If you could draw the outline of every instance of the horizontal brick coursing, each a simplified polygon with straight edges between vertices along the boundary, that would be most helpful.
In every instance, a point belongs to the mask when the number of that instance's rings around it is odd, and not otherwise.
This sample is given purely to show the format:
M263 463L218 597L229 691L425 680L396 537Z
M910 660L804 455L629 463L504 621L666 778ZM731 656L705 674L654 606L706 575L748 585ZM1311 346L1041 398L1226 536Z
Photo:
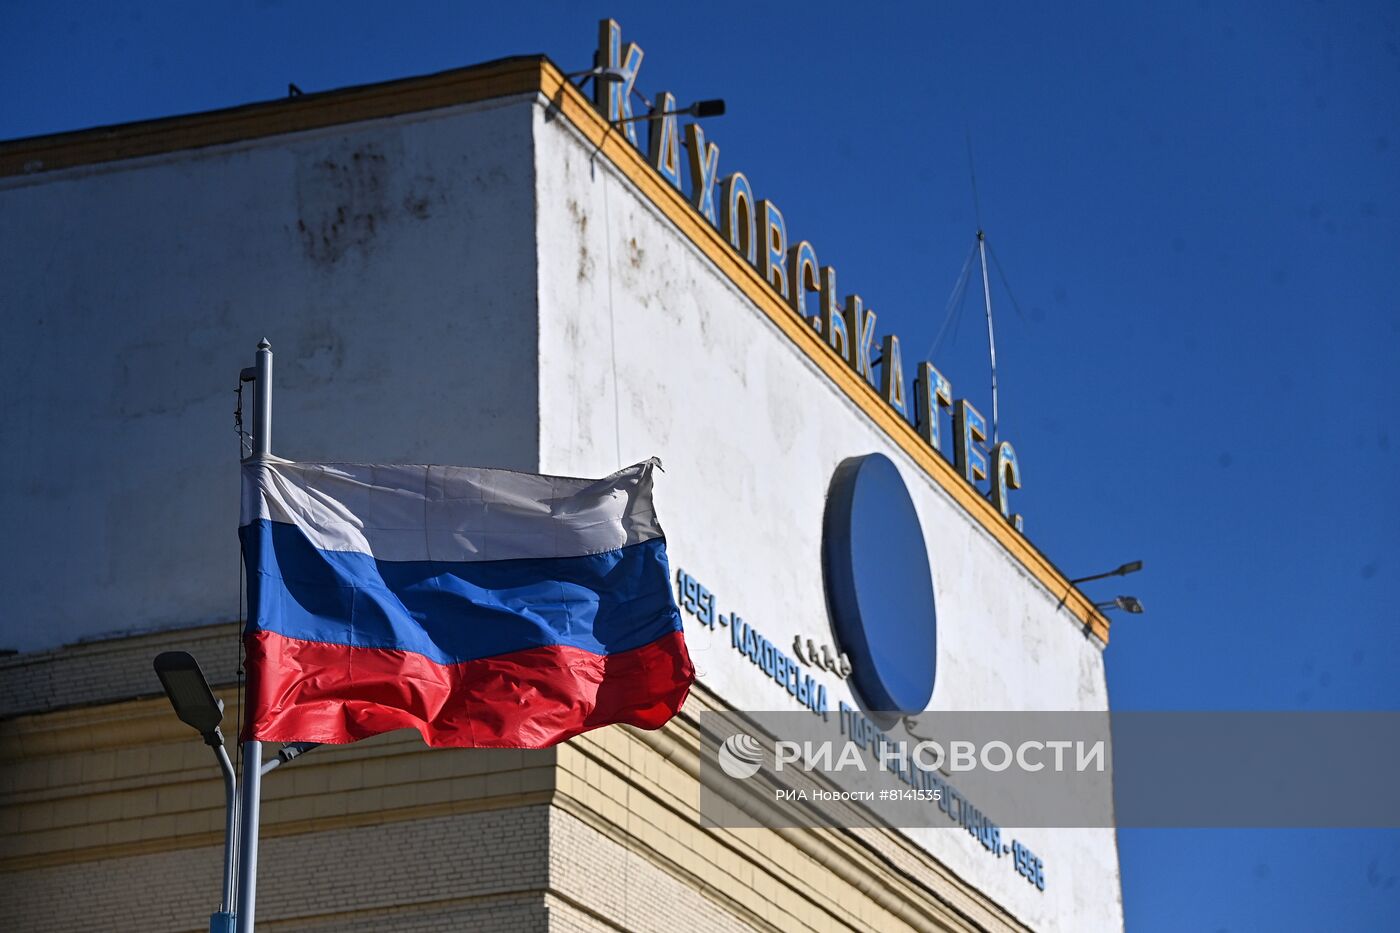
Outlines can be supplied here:
M406 730L342 747L325 747L271 774L264 786L259 928L274 930L504 930L641 931L836 930L1019 930L1025 927L934 860L888 831L706 830L697 826L699 740L690 713L718 702L698 686L681 718L656 733L615 726L589 733L554 750L431 750ZM25 666L31 690L16 702L47 710L0 720L0 912L10 928L55 933L94 929L156 931L203 930L218 900L223 796L209 750L175 719L163 697L120 695L149 674L153 653L181 644L233 646L231 626L67 648ZM57 703L35 684L94 683L112 675L111 699L78 706ZM237 718L236 691L224 685L229 732ZM106 695L95 685L84 696Z
M707 898L696 881L712 879L683 879L657 866L653 861L615 842L564 811L551 809L549 858L551 888L571 902L588 905L589 914L571 906L558 911L558 925L552 924L550 930L584 930L623 929L640 933L674 933L685 930L701 930L716 933L741 933L752 928Z
M235 684L238 679L241 623L231 622L196 628L186 628L83 642L47 651L0 657L0 719L26 714L119 701L161 693L160 685L151 665L157 654L169 650L187 650L198 660L209 682L216 687Z
M446 930L451 929L542 930L547 882L548 807L527 807L267 839L261 846L258 907L259 928L298 930ZM9 873L0 887L0 913L9 929L46 933L99 929L151 933L207 930L209 913L217 909L222 851L217 845L198 848Z

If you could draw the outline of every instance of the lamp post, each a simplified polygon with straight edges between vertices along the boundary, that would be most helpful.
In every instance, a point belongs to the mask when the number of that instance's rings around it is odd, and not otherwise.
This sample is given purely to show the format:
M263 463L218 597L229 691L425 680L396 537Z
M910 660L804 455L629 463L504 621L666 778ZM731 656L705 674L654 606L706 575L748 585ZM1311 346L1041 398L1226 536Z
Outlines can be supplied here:
M199 732L206 744L213 749L223 777L225 796L225 831L222 897L219 911L210 916L210 933L234 933L236 888L235 870L237 858L239 808L235 772L224 745L224 739L219 727L223 718L223 702L215 697L196 660L186 651L173 651L159 654L154 661L154 669L179 719Z
M1068 581L1073 585L1114 576L1122 576L1143 570L1143 561L1139 560L1123 564L1113 570Z
M689 115L698 119L703 118L721 116L725 114L726 109L725 100L719 99L697 101L686 107L631 117L615 121L615 126L635 122L654 121L665 117Z
M223 716L223 702L214 695L196 660L186 651L172 651L159 654L154 661L155 671L179 719L196 730L214 751L223 777L226 810L222 897L219 911L210 917L210 933L236 933L237 915L235 909L238 891L240 836L240 807L235 771L227 753L220 727ZM257 764L259 777L317 747L319 743L301 742L290 744L280 749L275 758Z

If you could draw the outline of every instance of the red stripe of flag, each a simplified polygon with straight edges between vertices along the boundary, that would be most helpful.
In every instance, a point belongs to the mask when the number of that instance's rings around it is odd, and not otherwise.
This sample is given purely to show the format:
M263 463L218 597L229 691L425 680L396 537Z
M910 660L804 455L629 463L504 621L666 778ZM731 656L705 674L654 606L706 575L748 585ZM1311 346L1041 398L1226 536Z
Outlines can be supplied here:
M673 632L636 649L605 655L563 645L537 647L450 665L439 664L413 652L344 646L289 638L268 630L245 636L251 713L243 738L279 742L347 743L399 728L416 728L430 747L547 747L604 724L624 723L652 730L677 714L695 676L681 632Z

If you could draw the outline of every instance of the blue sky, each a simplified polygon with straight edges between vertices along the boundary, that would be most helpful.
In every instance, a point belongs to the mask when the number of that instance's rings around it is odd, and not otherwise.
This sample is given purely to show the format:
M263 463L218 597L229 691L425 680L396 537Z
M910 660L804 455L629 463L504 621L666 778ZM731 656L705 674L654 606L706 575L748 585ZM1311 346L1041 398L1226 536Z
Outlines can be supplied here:
M1031 539L1073 577L1143 558L1143 574L1093 585L1094 594L1141 596L1148 614L1118 619L1107 657L1112 702L1119 709L1394 709L1400 706L1400 497L1395 486L1400 449L1400 142L1400 7L1386 3L958 4L709 4L705 6L585 2L482 7L418 4L2 4L0 139L280 98L292 80L308 92L424 73L509 55L545 52L567 69L589 66L599 17L612 15L646 52L640 89L728 100L729 114L706 125L726 172L739 169L786 213L790 235L808 239L902 340L907 360L932 344L977 224L969 180L967 137L973 144L982 220L1011 290L994 271L1002 432L1018 449L1026 483L1017 501ZM1400 914L1400 831L1128 831L1120 834L1127 916L1131 930L1378 929ZM985 329L975 285L934 358L956 390L989 410ZM1326 771L1300 762L1300 792L1325 806Z

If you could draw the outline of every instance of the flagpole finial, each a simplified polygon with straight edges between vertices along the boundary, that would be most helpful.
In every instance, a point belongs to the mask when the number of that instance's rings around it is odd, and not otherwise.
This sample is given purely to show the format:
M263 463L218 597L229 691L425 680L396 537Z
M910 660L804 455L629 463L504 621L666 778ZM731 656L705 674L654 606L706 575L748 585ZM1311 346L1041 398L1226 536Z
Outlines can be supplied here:
M260 350L266 349L270 349L271 345L269 341L264 336L256 347Z

